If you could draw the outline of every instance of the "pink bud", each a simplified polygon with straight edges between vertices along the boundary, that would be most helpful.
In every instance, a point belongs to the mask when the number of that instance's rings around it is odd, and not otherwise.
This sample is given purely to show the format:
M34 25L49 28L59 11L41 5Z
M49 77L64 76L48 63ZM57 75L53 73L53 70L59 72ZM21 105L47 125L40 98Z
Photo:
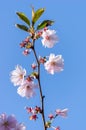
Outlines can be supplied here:
M27 38L23 41L27 43L29 42L29 38Z
M40 31L36 34L40 37L41 37L42 33L42 31Z
M23 53L26 57L29 53L29 50L27 49L23 51Z
M43 64L46 62L46 58L44 57L39 57L39 62Z
M41 113L41 111L42 111L40 107L36 106L35 109L36 114L37 113Z
M22 48L26 46L26 43L22 42L21 44L20 42L20 47Z
M28 118L31 120L36 120L38 118L37 115L33 115Z
M31 107L26 107L26 109L28 113L32 113L33 108Z
M47 26L46 28L45 26L44 31L48 30Z
M37 66L34 62L31 66L33 70L35 70Z
M54 115L53 114L49 114L48 119L49 117L51 121L54 117Z

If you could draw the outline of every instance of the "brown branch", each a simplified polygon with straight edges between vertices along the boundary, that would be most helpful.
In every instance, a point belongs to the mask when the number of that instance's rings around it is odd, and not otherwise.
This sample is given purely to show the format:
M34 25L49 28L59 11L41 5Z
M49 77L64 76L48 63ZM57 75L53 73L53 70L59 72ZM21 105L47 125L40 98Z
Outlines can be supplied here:
M44 97L46 96L43 96L42 91L42 89L40 81L40 64L35 50L35 40L33 40L33 48L32 48L34 55L36 59L36 61L38 65L38 82L39 86L40 96L41 105L42 113L41 111L42 118L44 129L45 130L47 130L46 125L44 111Z

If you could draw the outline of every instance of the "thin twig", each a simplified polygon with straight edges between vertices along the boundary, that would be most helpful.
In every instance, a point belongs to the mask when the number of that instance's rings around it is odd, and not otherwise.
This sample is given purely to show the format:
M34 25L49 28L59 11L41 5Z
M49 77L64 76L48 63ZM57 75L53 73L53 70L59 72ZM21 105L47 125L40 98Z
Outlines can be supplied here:
M43 96L42 91L42 89L40 81L40 64L35 50L35 40L33 40L33 48L32 49L34 53L34 55L36 59L36 61L38 65L38 81L40 94L41 105L42 113L41 111L43 123L44 129L45 130L47 130L46 125L44 124L46 124L45 120L44 109L44 97L46 96Z

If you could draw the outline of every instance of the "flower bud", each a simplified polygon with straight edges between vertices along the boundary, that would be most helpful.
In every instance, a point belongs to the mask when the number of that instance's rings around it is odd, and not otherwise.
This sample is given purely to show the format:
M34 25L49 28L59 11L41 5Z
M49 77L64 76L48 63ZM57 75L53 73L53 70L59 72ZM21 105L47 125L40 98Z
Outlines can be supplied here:
M29 50L27 49L23 51L23 53L26 57L29 53Z
M54 116L53 114L49 114L48 118L51 120L55 117Z
M37 115L33 115L28 118L31 120L36 120L38 118Z

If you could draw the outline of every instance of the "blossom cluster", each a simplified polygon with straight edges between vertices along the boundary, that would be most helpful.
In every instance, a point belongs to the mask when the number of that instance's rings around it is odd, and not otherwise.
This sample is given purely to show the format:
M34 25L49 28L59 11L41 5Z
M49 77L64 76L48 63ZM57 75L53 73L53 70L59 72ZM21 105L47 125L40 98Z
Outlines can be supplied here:
M57 116L67 117L68 109L66 108L64 109L60 110L62 109L56 109L54 114L51 113L48 115L49 121L46 121L46 128L50 128L50 127L54 129L55 130L60 130L60 127L58 126L56 127L52 126L53 119L54 121ZM41 114L42 112L41 108L37 106L35 108L29 107L25 107L26 110L29 115L30 113L29 119L31 120L35 120L35 122L38 118L38 114Z
M38 87L37 86L34 82L32 78L28 76L26 79L25 75L26 77L26 70L21 67L22 66L17 65L15 69L15 71L14 69L11 73L11 80L14 84L14 86L19 86L17 90L17 92L20 96L24 97L29 98L35 95L35 93L34 89Z
M35 108L30 107L26 107L26 110L28 114L30 114L29 120L30 119L31 120L35 120L39 117L37 115L42 113L42 111L40 107L36 106Z
M14 84L14 86L19 86L17 90L17 92L20 96L29 98L35 95L35 93L34 89L37 88L37 85L35 85L34 81L29 77L31 80L28 80L28 78L25 78L26 74L26 70L21 67L22 66L17 65L15 69L15 71L14 69L11 73L11 80ZM40 65L41 63L43 64L45 68L48 72L49 73L53 75L55 72L59 72L63 70L64 65L64 61L62 57L62 55L56 55L55 57L55 54L51 53L50 56L44 57L39 57L39 60L38 58ZM41 34L40 36L44 39L42 39L42 44L46 47L50 48L54 46L54 45L57 41L58 39L55 33L56 33L55 30L44 29ZM32 47L30 40L31 39L26 38L20 45L21 47L25 47L27 48L28 44L30 44L29 47ZM37 67L37 64L33 63L31 66L33 69L34 71ZM29 53L26 53L30 51L26 51L28 50L26 49L23 53L26 55Z
M22 123L18 123L18 122L15 117L14 115L9 115L8 117L5 113L1 113L3 114L0 114L0 130L26 130L26 126Z
M56 55L55 57L55 54L51 53L50 56L48 56L49 59L41 63L44 63L44 66L47 71L51 74L54 74L55 72L59 72L63 70L64 66L64 61L62 57L62 55ZM51 30L47 28L46 30L45 28L39 32L38 31L36 35L38 36L38 35L42 38L44 38L41 40L43 45L44 46L48 48L50 48L54 47L55 43L59 42L58 41L58 37L56 35L56 31L55 30ZM23 53L25 56L29 54L30 51L28 50L27 49L29 45L29 49L32 48L31 42L27 39L29 38L26 38L21 44L20 42L20 46L26 48L23 52Z

